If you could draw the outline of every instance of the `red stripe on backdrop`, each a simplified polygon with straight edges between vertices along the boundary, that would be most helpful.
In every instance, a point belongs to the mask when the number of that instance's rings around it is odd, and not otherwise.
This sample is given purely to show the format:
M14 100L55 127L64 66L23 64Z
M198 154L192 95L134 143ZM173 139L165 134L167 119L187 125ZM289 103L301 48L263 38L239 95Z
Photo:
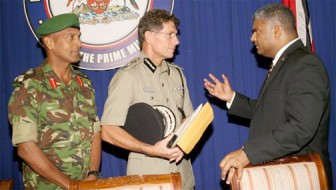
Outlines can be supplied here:
M290 8L294 14L295 17L297 17L296 14L296 0L282 0L283 5L284 5Z
M311 24L310 21L308 9L307 2L306 0L282 0L282 3L286 6L290 8L294 14L296 18L297 29L299 36L302 40L304 44L308 47L314 52L315 52L312 36Z

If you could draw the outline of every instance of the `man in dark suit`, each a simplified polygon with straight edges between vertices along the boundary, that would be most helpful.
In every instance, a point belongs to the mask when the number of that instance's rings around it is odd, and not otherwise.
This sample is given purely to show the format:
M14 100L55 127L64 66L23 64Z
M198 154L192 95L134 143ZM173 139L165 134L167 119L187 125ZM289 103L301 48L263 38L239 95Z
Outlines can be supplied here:
M287 155L300 154L307 154L311 152L317 152L321 157L331 183L331 173L328 149L329 107L329 80L325 67L321 60L306 47L298 37L295 25L295 18L291 10L281 4L269 4L256 11L253 16L253 33L250 40L255 44L258 54L266 57L273 58L272 69L264 83L256 100L252 99L232 90L227 77L222 74L223 83L210 73L209 76L213 82L204 78L204 85L210 94L222 100L227 102L228 113L237 116L250 119L250 129L249 140L245 142L243 147L228 154L220 163L222 171L222 177L229 185L235 172L237 172L239 180L242 176L242 170L249 162L253 165L268 162Z

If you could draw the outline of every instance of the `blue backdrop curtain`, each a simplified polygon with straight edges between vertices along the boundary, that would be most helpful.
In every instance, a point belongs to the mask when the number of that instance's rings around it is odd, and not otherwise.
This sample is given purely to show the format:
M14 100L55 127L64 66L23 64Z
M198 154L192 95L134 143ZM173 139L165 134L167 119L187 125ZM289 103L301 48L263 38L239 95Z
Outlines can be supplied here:
M223 73L228 76L233 88L252 97L256 97L266 73L264 64L267 60L255 56L250 38L252 25L251 16L256 9L270 2L281 2L281 0L176 0L174 6L174 12L181 20L181 41L175 61L179 65L183 67L188 81L192 101L195 107L199 104L208 101L212 103L215 113L215 119L202 138L190 155L193 161L193 168L196 180L196 189L227 189L228 187L221 183L219 163L226 154L242 146L248 135L248 121L237 118L228 117L224 102L208 99L203 87L203 80L210 72L219 77ZM22 174L20 170L20 161L11 143L11 127L7 118L7 106L9 97L13 89L12 80L18 75L30 68L35 67L43 60L42 50L38 47L37 42L30 30L24 15L22 0L0 0L0 91L0 179L15 179L15 189L22 189ZM325 63L330 76L331 86L331 111L329 148L334 172L336 161L336 129L335 100L336 92L335 88L336 66L335 54L336 50L336 20L336 0L308 0L316 52ZM103 145L102 170L103 177L125 175L126 161L127 152L104 143ZM101 116L109 82L116 70L100 71L91 71L83 70L92 80L96 91L99 116Z

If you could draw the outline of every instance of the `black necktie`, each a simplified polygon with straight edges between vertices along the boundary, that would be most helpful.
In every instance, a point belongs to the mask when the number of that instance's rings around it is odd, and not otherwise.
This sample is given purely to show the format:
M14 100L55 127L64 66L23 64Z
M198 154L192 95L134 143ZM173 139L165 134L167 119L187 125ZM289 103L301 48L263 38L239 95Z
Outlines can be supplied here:
M273 64L271 64L267 74L267 80L269 78L272 71L275 65Z

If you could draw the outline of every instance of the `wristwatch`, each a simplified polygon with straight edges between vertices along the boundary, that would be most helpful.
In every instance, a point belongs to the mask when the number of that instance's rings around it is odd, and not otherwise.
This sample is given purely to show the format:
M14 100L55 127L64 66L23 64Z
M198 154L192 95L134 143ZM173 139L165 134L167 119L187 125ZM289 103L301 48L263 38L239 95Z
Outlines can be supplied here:
M94 171L89 171L87 175L88 178L90 175L93 175L97 177L97 179L101 179L102 177L100 172L96 170L92 170Z

